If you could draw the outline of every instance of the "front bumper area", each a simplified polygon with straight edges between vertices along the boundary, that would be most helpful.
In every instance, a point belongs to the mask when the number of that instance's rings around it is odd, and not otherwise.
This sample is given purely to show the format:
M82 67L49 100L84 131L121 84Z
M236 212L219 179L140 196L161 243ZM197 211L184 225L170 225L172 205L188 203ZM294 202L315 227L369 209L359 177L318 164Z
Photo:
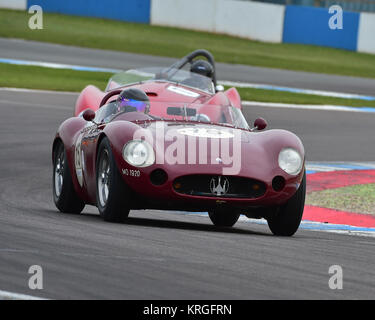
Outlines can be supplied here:
M226 176L213 173L197 173L186 175L182 175L177 172L166 172L166 177L165 182L156 184L152 181L151 177L156 170L165 170L162 168L153 166L143 170L135 177L127 176L123 178L134 193L132 208L137 209L150 209L200 211L208 211L221 206L226 206L239 209L249 209L253 208L278 206L284 204L294 195L298 188L302 179L304 170L297 176L293 177L277 170L261 180L260 177ZM274 177L282 178L284 182L282 188L275 188L274 181Z

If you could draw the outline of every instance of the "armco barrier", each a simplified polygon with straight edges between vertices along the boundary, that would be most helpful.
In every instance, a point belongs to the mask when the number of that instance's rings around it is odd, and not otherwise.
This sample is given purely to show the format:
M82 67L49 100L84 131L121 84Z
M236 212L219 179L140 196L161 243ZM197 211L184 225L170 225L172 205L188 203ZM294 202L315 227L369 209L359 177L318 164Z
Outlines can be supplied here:
M367 53L375 53L375 14L367 13L361 13L360 18L359 28L358 39L357 51Z
M170 26L203 31L215 32L215 15L217 0L188 0L190 1L182 0L152 0L151 5L151 17L150 21L152 25Z
M0 8L4 8L22 10L26 10L27 4L27 0L0 0Z
M238 36L255 40L274 42L281 42L282 36L284 13L284 6L254 2L249 2L233 0L161 0L152 0L151 11L151 24L156 25L171 26L204 31L223 33L230 35Z
M337 29L333 30L329 28L329 20L333 15L328 13L328 9L322 8L305 7L297 6L286 6L284 25L283 42L288 43L293 43L308 44L352 50L357 50L357 44L359 21L360 13L348 12L343 12L343 29Z
M228 34L261 41L278 43L282 42L318 45L375 54L375 14L347 12L343 12L343 29L330 30L328 22L332 16L326 8L320 8L297 6L287 6L249 1L227 0L0 0L0 8L20 9L24 10L33 5L40 5L44 11L83 16L92 16L118 20L176 27Z
M280 5L255 2L237 1L221 1L219 0L216 7L216 18L215 31L221 33L262 41L278 43L282 41L284 15L285 7Z
M150 19L150 0L88 0L28 0L27 3L28 8L32 5L40 5L45 12L52 12L75 15L82 16L88 16L112 19L125 21L145 23L149 23Z

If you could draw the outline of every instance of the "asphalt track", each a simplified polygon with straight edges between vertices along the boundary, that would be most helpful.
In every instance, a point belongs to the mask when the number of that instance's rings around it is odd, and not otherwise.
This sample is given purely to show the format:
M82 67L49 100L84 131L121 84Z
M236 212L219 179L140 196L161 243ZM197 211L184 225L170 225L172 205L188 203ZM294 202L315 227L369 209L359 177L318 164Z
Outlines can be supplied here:
M120 69L139 68L148 66L167 66L176 61L174 58L169 58L104 50L92 49L38 42L15 39L8 39L0 38L0 58L22 59L27 60L100 67ZM341 92L367 95L371 96L375 94L375 79L366 79L362 78L320 74L307 72L300 72L276 69L219 63L217 65L218 79L223 80L236 81L293 87L298 88Z
M51 189L51 143L58 124L72 114L72 108L76 95L72 94L11 92L0 90L0 257L0 290L49 298L82 299L257 299L375 299L375 260L374 251L375 239L322 232L299 230L293 238L273 237L267 227L240 221L231 231L214 228L207 217L155 211L132 211L128 223L118 224L105 223L98 217L96 208L88 206L80 216L59 214L53 204ZM327 111L269 109L255 108L246 109L246 117L253 119L260 114L268 119L271 127L290 128L300 135L306 146L310 160L373 160L371 142L363 133L372 131L375 115ZM28 268L34 264L42 266L44 273L44 289L38 291L28 290ZM342 265L344 276L344 290L331 290L328 286L330 265Z

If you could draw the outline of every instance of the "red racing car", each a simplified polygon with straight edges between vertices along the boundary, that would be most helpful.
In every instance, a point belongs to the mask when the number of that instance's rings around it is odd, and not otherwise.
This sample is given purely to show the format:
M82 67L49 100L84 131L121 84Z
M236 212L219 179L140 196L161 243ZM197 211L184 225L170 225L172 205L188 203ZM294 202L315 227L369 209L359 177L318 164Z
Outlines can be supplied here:
M56 206L61 212L79 214L87 204L96 206L104 220L115 222L123 221L132 209L148 209L198 211L207 211L211 220L216 226L227 227L233 226L241 214L254 218L265 218L274 235L291 236L296 232L300 224L304 207L306 184L304 148L299 138L291 132L283 130L264 130L267 124L262 118L256 119L253 127L249 127L242 113L240 96L235 88L224 91L223 86L217 85L215 63L211 54L205 50L196 50L167 68L150 68L131 70L114 75L109 81L105 93L93 86L88 86L81 93L75 106L75 115L62 123L58 129L52 146L53 172L53 195Z

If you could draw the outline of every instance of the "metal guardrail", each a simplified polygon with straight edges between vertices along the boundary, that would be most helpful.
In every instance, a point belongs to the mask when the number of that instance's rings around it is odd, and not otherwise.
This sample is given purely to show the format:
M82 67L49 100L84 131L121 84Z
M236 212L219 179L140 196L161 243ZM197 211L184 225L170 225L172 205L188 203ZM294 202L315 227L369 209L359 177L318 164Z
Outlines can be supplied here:
M272 3L286 5L295 5L310 6L327 8L333 5L340 5L344 11L367 12L375 12L375 0L240 0L243 1L255 1L259 2Z

